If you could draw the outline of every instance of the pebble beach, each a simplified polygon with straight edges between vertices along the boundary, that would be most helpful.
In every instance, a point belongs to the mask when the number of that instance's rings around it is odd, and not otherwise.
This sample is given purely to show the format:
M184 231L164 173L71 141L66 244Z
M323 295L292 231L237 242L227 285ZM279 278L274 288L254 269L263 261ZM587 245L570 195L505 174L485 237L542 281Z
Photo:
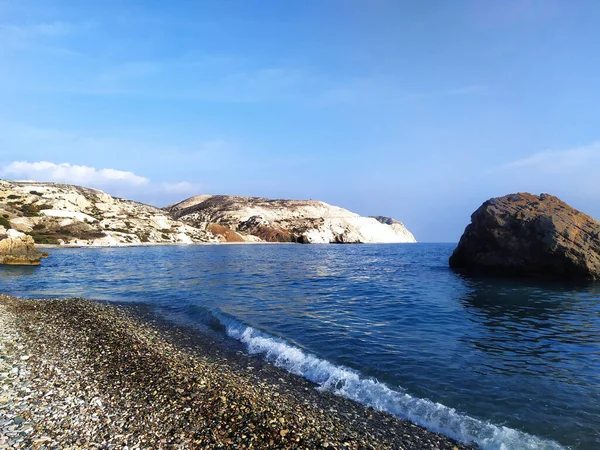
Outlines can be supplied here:
M215 448L256 449L461 449L472 448L410 423L326 392L317 391L312 383L240 352L228 351L206 337L180 327L166 325L131 307L110 305L79 299L33 300L0 295L0 449L211 449Z

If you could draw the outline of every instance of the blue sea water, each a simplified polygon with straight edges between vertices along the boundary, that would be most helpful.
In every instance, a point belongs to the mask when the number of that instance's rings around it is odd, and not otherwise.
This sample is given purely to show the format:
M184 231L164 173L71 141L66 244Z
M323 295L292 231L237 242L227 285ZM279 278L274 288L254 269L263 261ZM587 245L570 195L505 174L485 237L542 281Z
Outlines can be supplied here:
M600 284L575 285L536 281L470 278L452 272L446 263L454 247L450 244L388 245L225 245L84 249L52 249L41 267L0 267L0 292L27 297L80 296L100 301L145 303L166 318L196 325L200 331L214 333L240 341L248 351L315 382L319 389L329 390L467 442L473 441L486 449L568 449L591 450L600 449Z

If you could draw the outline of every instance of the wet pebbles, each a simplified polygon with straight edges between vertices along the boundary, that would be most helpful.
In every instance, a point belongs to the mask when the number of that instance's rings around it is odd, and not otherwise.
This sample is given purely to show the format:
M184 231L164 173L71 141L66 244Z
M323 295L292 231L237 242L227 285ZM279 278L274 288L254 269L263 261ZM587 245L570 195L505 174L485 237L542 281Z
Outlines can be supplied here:
M462 449L466 447L445 437L342 398L316 391L311 383L253 358L224 350L210 339L153 321L130 308L111 306L79 299L55 300L26 300L0 295L0 448L67 449L91 448L98 449L212 449L221 448L244 449Z

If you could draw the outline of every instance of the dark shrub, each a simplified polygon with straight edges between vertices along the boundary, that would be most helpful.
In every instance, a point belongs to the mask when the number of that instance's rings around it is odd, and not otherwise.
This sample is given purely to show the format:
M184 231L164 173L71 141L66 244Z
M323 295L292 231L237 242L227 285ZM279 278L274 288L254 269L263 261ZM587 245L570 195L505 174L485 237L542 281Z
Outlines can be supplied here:
M2 226L7 229L10 229L11 227L10 221L6 218L4 217L0 217L0 226Z

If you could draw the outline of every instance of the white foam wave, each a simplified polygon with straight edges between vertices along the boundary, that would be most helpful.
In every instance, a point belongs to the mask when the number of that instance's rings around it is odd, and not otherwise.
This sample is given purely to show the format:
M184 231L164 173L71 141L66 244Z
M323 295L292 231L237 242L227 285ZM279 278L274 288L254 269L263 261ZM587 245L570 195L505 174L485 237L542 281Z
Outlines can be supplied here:
M539 438L504 426L499 426L459 413L454 409L427 399L416 398L400 390L394 390L373 378L364 377L359 372L343 366L338 366L317 357L274 337L219 314L215 314L219 320L226 328L227 334L243 343L250 354L263 354L267 360L292 373L303 377L317 384L319 390L328 391L389 413L397 417L409 420L428 429L451 437L465 443L476 443L484 450L556 450L565 448L555 442Z

